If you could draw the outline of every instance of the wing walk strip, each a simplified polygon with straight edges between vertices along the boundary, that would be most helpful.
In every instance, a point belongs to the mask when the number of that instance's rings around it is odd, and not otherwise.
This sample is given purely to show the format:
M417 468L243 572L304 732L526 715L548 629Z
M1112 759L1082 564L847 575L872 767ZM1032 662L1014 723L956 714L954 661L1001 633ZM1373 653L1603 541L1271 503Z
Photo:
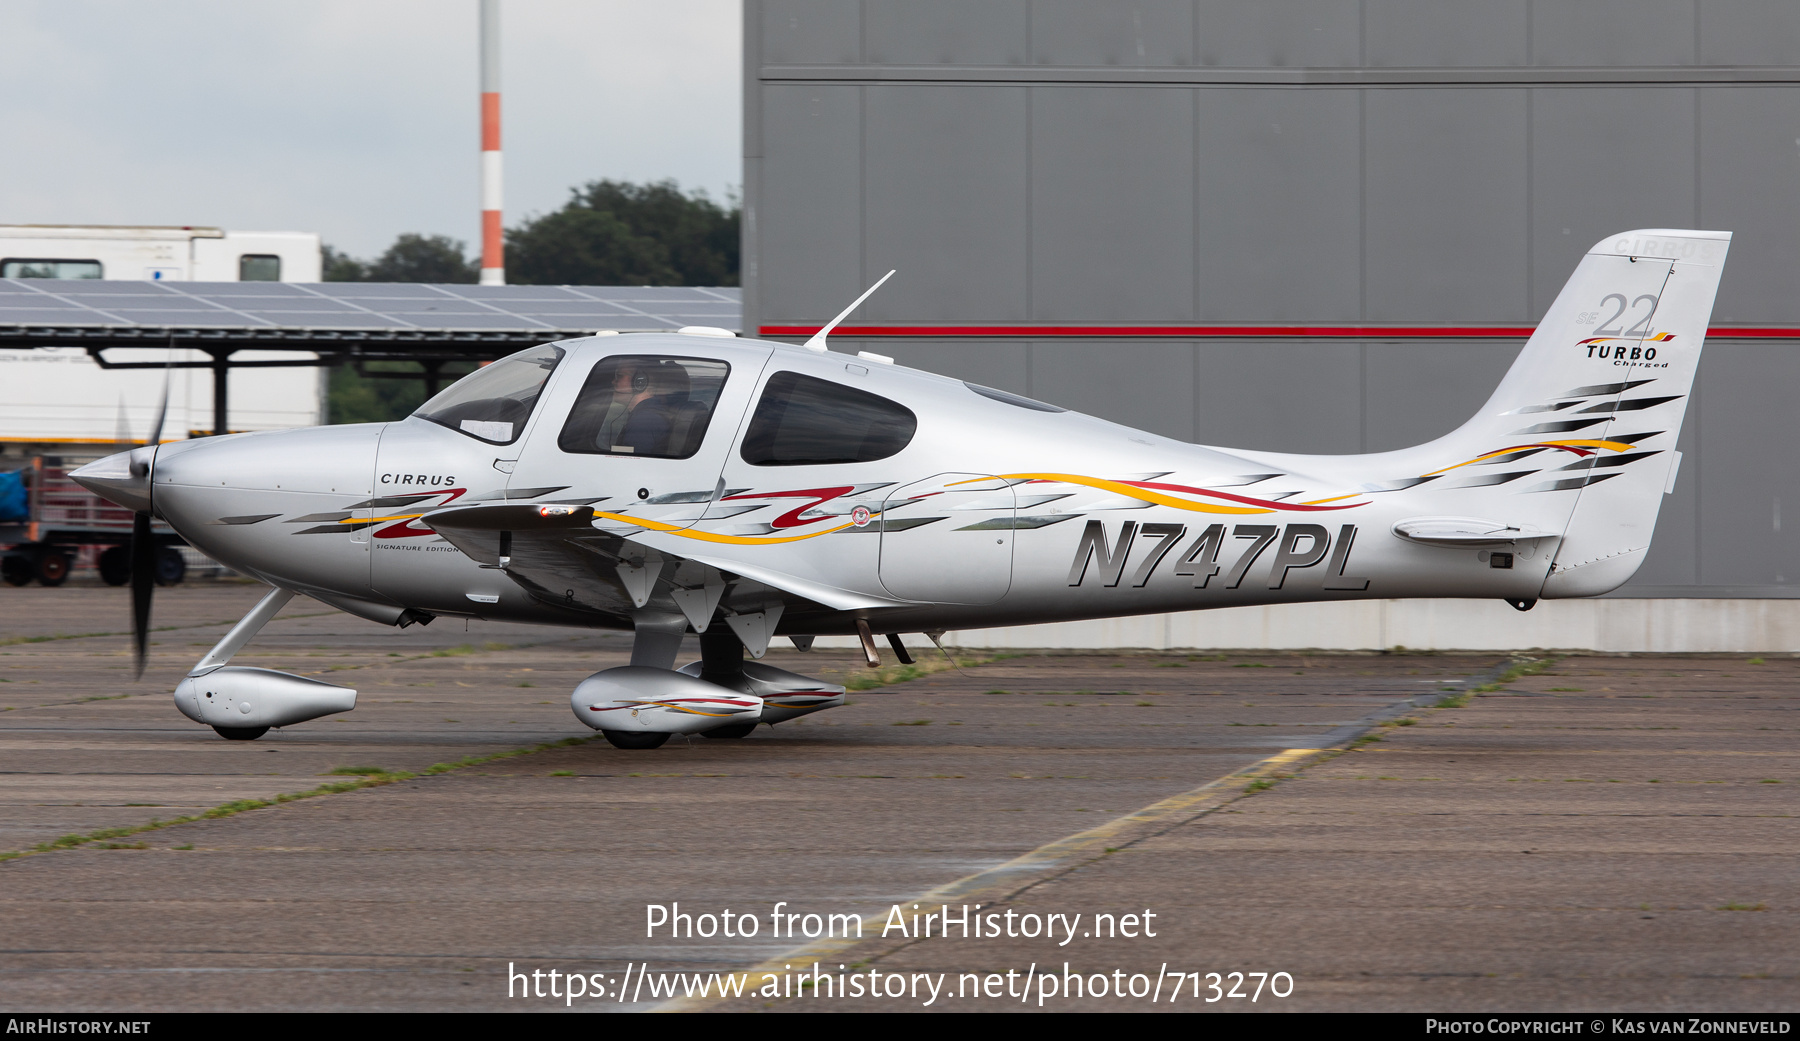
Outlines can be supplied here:
M907 904L981 903L985 908L1005 902L1040 883L1099 859L1108 853L1164 833L1245 796L1248 784L1323 754L1340 750L1379 723L1440 700L1444 693L1436 690L1383 707L1345 726L1333 729L1319 748L1290 748L1232 773L1114 819L1092 829L1061 838L1001 864L894 903ZM744 992L751 991L764 972L781 976L789 967L831 963L850 950L871 942L870 929L876 942L887 912L876 912L862 919L863 937L815 940L731 975L742 977ZM701 1012L726 1000L717 996L679 998L653 1008L654 1012ZM1507 662L1462 681L1464 691L1495 677L1511 663ZM895 940L888 949L858 960L870 960L916 941Z

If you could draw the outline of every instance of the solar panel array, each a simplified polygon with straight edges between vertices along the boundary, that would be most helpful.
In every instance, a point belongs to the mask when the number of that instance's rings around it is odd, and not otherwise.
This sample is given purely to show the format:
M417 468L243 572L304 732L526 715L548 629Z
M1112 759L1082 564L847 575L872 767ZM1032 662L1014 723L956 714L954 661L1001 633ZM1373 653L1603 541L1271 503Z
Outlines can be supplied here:
M387 283L169 282L27 279L0 279L0 327L227 330L540 332L655 331L696 324L738 330L741 318L741 290L735 287L592 287Z

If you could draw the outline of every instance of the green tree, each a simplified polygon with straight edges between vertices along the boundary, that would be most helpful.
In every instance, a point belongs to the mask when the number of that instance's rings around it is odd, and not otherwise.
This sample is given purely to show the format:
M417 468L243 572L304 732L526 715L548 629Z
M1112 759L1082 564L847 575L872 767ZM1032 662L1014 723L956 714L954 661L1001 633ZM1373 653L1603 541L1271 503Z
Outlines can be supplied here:
M479 275L478 265L465 256L465 244L446 235L400 234L391 247L367 267L366 281L381 282L476 283Z
M478 277L478 266L464 256L464 243L446 236L404 233L375 261L361 261L326 245L322 246L324 281L385 282L474 283ZM337 365L329 373L327 423L387 422L406 417L425 401L424 380L363 375L350 365ZM410 373L418 371L414 364L402 362L371 362L365 367L368 372ZM449 366L442 384L447 385L468 370L469 366Z
M519 284L622 285L737 285L739 281L741 207L732 199L728 208L715 202L702 190L684 194L672 179L641 185L602 179L573 190L570 201L558 211L530 218L506 232L506 269L508 282Z
M722 207L701 190L684 193L674 181L637 184L600 179L572 191L570 200L561 210L530 218L506 232L508 281L517 284L620 285L739 285L741 207L733 197ZM323 245L324 281L476 283L479 264L465 255L465 243L447 236L405 233L375 260L361 260ZM330 423L380 422L400 419L416 410L425 398L423 380L366 375L344 364L331 371L328 402ZM404 362L371 362L365 372L412 373L417 366ZM470 367L447 366L442 385L446 386Z
M465 243L447 236L402 233L388 249L373 261L361 261L326 245L322 246L324 281L415 282L421 283L464 284L476 283L479 273L478 264L465 256Z
M321 248L322 256L322 280L328 282L354 282L367 280L367 264L335 249L330 244L323 244Z
M329 375L327 422L333 424L395 421L411 414L426 400L424 380L404 377L419 372L416 364L408 362L368 362L364 368L371 373L391 373L404 374L398 378L361 374L351 365L334 366ZM476 367L473 363L452 363L444 366L439 387L446 387Z

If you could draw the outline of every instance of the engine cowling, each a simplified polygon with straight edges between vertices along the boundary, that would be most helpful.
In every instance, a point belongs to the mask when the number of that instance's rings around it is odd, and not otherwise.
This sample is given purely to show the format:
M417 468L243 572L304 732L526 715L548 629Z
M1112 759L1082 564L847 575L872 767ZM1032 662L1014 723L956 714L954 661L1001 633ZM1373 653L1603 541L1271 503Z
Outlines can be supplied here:
M744 661L742 665L744 678L732 689L762 699L764 705L760 722L775 724L825 709L844 705L847 689L840 685L826 683L757 661ZM702 662L693 662L676 671L696 678L701 674Z
M266 669L226 666L199 676L185 677L173 692L177 708L190 719L205 725L229 728L280 727L355 709L357 690L312 679Z
M757 696L731 690L677 671L640 666L624 666L597 672L578 684L571 697L572 710L581 721L595 730L681 734L697 733L720 726L759 722L764 718L764 700Z

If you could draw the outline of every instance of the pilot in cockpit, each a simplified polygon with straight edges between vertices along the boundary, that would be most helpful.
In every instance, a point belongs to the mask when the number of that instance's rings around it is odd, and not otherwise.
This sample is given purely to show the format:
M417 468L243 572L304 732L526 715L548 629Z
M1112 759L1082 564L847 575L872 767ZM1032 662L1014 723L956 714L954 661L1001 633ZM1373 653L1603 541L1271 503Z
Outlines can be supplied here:
M618 365L611 384L611 394L603 416L596 430L594 446L603 451L610 451L629 417L636 400L648 395L648 376L642 373L637 365L627 361Z
M627 399L627 413L611 444L611 451L661 455L672 454L670 441L680 407L688 401L690 382L685 369L677 363L666 361L632 371L631 393ZM622 366L621 374L629 371ZM620 399L615 389L615 401Z
M565 452L686 459L696 451L729 368L725 363L708 360L631 356L608 359L595 367L585 382L557 441Z

